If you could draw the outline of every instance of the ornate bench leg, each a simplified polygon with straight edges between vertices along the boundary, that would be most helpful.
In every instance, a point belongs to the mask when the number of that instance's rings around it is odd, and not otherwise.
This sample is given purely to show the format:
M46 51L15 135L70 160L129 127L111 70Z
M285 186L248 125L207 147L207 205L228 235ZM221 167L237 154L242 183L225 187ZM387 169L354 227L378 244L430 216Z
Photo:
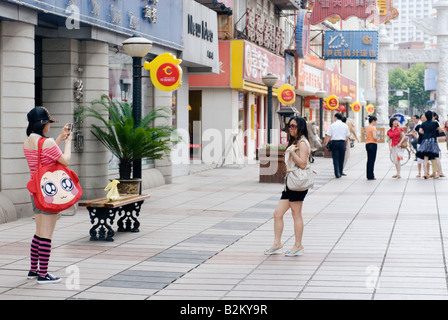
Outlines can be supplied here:
M90 217L91 222L93 226L89 232L91 237L90 240L93 241L114 241L113 237L114 233L112 227L116 213L116 209L98 208L91 207L87 207Z
M140 224L138 220L140 210L142 205L144 201L138 202L123 206L118 209L119 220L117 222L118 232L139 232L139 228Z

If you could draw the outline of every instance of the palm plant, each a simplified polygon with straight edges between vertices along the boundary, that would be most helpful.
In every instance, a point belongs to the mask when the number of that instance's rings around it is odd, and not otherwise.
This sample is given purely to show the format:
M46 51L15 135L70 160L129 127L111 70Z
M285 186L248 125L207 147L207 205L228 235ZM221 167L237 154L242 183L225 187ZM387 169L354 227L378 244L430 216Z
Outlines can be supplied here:
M152 126L155 120L161 118L168 118L167 111L161 108L151 110L136 126L133 118L132 107L129 103L117 102L112 101L108 96L104 94L101 99L92 101L92 107L83 107L81 113L83 118L91 117L100 120L102 124L101 126L93 125L92 134L113 154L119 159L119 171L120 179L130 179L132 168L132 161L145 158L156 159L161 159L164 155L168 155L171 146L173 142L170 138L173 133L173 128L166 126ZM92 108L97 105L103 108ZM106 111L107 115L103 112Z

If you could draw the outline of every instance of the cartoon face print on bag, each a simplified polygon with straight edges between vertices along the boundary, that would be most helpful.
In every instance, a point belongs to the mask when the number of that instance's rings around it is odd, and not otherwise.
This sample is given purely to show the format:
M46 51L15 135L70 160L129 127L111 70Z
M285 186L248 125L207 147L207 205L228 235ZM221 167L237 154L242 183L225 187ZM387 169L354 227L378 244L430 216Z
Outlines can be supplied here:
M58 204L63 204L68 203L74 199L79 192L75 186L73 182L63 170L57 170L59 171L45 173L42 177L41 184L42 192L47 203Z

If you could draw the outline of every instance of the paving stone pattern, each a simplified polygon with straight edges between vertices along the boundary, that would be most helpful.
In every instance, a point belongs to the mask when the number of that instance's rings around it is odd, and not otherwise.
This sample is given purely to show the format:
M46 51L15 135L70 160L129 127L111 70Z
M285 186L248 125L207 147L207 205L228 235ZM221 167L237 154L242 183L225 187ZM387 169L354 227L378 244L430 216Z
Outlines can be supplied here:
M375 170L377 181L367 181L365 177L366 156L364 144L356 144L346 167L347 177L334 179L331 159L317 158L313 166L318 173L315 186L306 198L303 208L305 253L302 257L266 256L262 253L273 241L273 213L283 189L282 184L263 184L258 182L258 165L251 165L243 169L230 166L212 170L191 170L195 174L175 178L172 184L150 189L151 198L142 206L140 233L116 233L114 242L90 242L88 233L90 226L87 210L81 209L73 216L63 215L59 220L54 234L50 271L64 279L61 283L42 287L25 278L29 267L29 249L35 226L31 218L0 225L0 300L48 299L53 300L113 299L148 300L264 300L349 299L372 300L395 299L448 299L447 270L446 266L448 217L448 178L424 180L416 178L416 162L410 161L402 170L402 179L393 179L394 169L389 157L387 145L380 145ZM285 250L294 244L292 216L286 213L283 240ZM448 169L446 147L441 145L443 151L442 164Z

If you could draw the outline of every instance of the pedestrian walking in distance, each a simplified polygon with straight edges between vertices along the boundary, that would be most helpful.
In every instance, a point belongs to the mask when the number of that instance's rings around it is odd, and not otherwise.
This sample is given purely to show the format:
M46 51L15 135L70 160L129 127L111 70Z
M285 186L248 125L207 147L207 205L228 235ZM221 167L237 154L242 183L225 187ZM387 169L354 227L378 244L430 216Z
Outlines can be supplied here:
M280 254L284 251L281 239L284 226L283 217L290 208L294 222L294 226L295 242L292 248L285 253L286 256L298 256L303 255L304 249L302 242L302 238L304 226L302 215L302 210L303 202L309 190L301 191L290 191L285 182L285 187L280 200L274 212L274 243L270 248L265 250L265 255ZM285 161L287 164L291 156L293 161L300 169L305 169L310 154L309 149L309 142L306 121L300 117L292 117L288 123L289 131L289 142L285 157Z
M423 135L423 139L417 151L417 156L424 159L423 167L425 171L424 176L425 180L429 178L429 171L428 160L435 160L437 164L439 175L437 178L440 176L444 177L441 168L441 164L439 156L440 150L437 140L437 132L443 133L443 129L437 121L433 121L433 115L432 111L426 111L425 114L427 121L424 122L419 129L419 134Z
M373 116L369 116L369 125L366 129L366 141L367 161L367 165L366 174L368 180L376 180L374 173L374 165L376 160L377 150L378 146L377 145L378 138L376 126L377 121L377 117Z
M408 139L404 133L404 129L400 127L399 120L395 117L391 117L389 123L390 128L387 132L389 139L389 149L392 156L392 161L395 165L396 169L396 174L391 177L394 178L401 178L401 162L403 159L403 155L401 145L405 139Z
M418 119L419 117L419 122L415 127L412 133L417 142L416 149L415 147L416 152L417 164L418 173L416 177L419 178L422 176L422 166L424 163L424 159L419 157L418 158L418 153L417 151L421 144L423 140L423 135L418 133L421 126L423 122L426 122L426 117L424 113L420 116L417 115ZM426 170L429 171L429 169Z
M331 146L334 170L334 174L336 178L340 178L344 175L343 170L345 156L346 150L349 146L349 140L350 132L347 126L342 121L343 116L339 113L335 113L335 121L328 129L324 142L324 147L331 141L332 148Z
M52 237L58 217L58 214L51 213L40 211L35 205L33 197L31 197L36 226L36 231L32 240L30 253L31 267L28 275L28 279L37 279L38 284L55 283L61 282L60 278L48 273L48 268L51 252L51 245ZM38 169L38 140L48 134L50 130L51 123L58 122L50 114L46 108L40 107L36 107L27 114L29 124L27 130L27 134L28 138L24 141L23 147L25 156L32 176ZM41 159L42 166L52 165L58 162L66 166L69 164L71 157L71 150L72 134L68 123L62 130L61 134L55 139L47 139L44 143L42 148ZM64 154L59 147L59 146L65 140Z

